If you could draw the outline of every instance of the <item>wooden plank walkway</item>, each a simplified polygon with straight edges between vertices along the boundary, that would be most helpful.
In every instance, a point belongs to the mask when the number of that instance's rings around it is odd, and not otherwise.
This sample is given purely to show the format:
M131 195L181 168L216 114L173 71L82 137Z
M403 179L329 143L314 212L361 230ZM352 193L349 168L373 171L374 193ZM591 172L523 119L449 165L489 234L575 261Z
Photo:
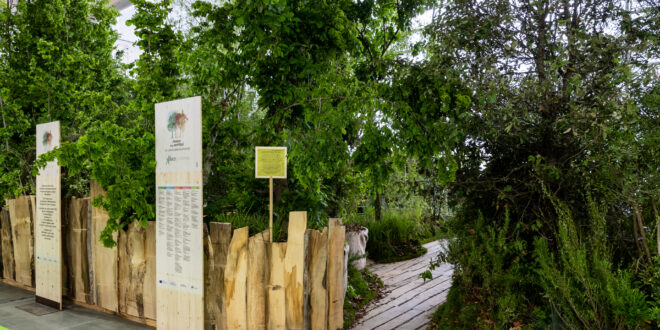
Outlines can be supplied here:
M378 301L367 306L366 314L351 328L356 330L379 329L426 329L430 322L432 315L439 305L445 302L451 283L451 278L453 271L453 266L449 264L443 264L432 271L433 279L425 282L419 275L428 268L430 260L436 257L438 252L444 248L444 241L435 241L423 245L429 250L426 254L417 258L400 262L385 264L379 264L371 263L368 267L383 280L385 296Z

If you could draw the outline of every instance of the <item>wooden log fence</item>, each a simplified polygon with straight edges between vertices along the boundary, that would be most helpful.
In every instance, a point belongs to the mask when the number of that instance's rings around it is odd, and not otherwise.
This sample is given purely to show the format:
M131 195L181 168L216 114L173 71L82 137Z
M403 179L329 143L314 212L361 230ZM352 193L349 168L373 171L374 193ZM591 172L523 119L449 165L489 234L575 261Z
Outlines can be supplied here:
M288 242L270 242L268 229L249 238L248 227L232 230L229 223L211 223L205 228L204 241L205 297L205 329L341 329L343 325L344 273L344 251L345 231L340 219L331 219L328 228L319 231L306 228L306 212L291 212L289 220ZM65 295L75 303L154 326L156 325L156 265L155 222L149 222L145 227L134 222L118 233L116 247L106 248L98 239L109 218L105 211L91 206L91 200L104 193L98 185L92 183L90 198L73 198L63 203L62 231L65 272L63 277ZM6 202L6 208L0 211L0 274L4 282L24 287L34 287L34 244L35 196L23 196Z

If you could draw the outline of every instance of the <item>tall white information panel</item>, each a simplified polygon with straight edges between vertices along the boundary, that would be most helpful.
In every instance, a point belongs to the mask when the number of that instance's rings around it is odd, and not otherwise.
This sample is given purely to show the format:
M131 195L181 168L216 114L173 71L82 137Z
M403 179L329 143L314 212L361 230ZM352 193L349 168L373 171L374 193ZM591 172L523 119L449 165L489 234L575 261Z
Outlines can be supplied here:
M35 235L35 270L36 292L36 302L62 310L62 257L61 224L61 200L60 169L56 160L48 163L46 167L40 171L36 179L36 212ZM60 140L60 125L59 121L36 125L36 143L37 157L59 146Z
M202 134L201 97L194 97L156 104L155 108L156 168L156 243L157 327L163 329L204 329L203 273L202 162Z

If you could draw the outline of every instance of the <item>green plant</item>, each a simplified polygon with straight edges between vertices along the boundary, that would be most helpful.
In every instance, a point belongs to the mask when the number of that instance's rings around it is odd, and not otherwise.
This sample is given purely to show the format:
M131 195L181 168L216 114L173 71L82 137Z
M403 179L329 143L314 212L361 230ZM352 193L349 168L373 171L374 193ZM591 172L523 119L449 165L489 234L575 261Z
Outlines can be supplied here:
M348 274L348 283L346 295L344 302L344 329L348 329L355 321L359 313L359 311L371 301L377 297L379 290L383 288L383 284L381 279L367 268L362 271L357 270L357 269L349 263Z
M526 243L520 239L520 229L516 226L512 226L508 214L501 228L487 223L482 214L468 227L464 226L465 221L456 218L452 224L455 231L456 239L450 241L448 251L439 255L439 262L449 262L455 265L453 282L446 301L434 314L434 324L438 329L453 328L490 328L494 326L510 327L521 321L525 311L533 307L527 293L535 292L534 273L526 264L530 257L526 250Z
M372 209L363 214L356 214L352 215L347 218L347 223L356 224L369 228L369 238L367 242L367 252L370 258L378 262L390 262L404 260L416 257L425 253L426 249L422 246L420 241L427 238L432 237L434 232L430 229L430 225L424 221L425 213L418 209L395 210L391 209L386 209L380 221L376 221L371 213Z
M611 249L608 243L605 220L600 207L590 198L586 198L589 206L588 225L585 229L578 228L571 212L567 205L555 198L551 198L559 216L556 252L552 252L547 239L537 238L534 254L539 266L537 272L539 276L539 284L563 327L591 329L618 329L632 327L642 327L657 316L647 301L647 296L637 286L631 273L626 270L618 270L613 267Z

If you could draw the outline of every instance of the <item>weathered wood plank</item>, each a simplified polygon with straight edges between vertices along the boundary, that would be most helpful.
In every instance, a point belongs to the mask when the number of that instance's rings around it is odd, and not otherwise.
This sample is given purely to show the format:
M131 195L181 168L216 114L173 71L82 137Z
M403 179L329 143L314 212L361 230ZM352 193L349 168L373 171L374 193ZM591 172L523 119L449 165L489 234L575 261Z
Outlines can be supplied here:
M135 221L128 225L127 229L119 234L119 312L144 319L144 284L146 272L145 242L146 230Z
M225 271L224 285L225 289L224 295L227 308L227 327L230 329L247 329L247 307L246 303L247 285L247 266L248 244L248 226L235 230L230 244Z
M3 209L0 213L0 230L2 245L2 250L3 278L8 279L15 280L15 268L13 248L13 243L11 225L10 217L8 209Z
M284 261L286 253L287 243L270 243L270 278L268 290L268 329L275 330L286 329L285 289L284 268Z
M205 261L206 274L205 275L205 286L206 290L205 299L205 329L214 329L223 330L227 329L227 312L224 291L224 285L225 271L230 242L231 242L231 223L223 223L211 222L209 225L209 234L205 246L205 252L207 257Z
M156 320L156 311L157 307L156 300L156 225L155 221L149 221L146 229L145 236L144 252L146 264L146 272L144 277L143 292L144 317L147 319Z
M100 238L101 231L105 228L109 218L107 211L99 207L92 207L92 238L91 245L94 274L94 293L96 306L118 313L118 247L107 248L101 243ZM104 196L105 193L101 187L96 181L92 181L90 185L90 193L92 201L99 196ZM113 237L116 242L118 238L118 233L114 233Z
M30 253L32 260L32 287L36 289L36 271L35 266L36 268L35 259L35 243L36 211L36 195L29 195L29 204L31 220L31 224L30 241L29 245Z
M89 295L90 290L88 273L89 271L87 253L87 221L89 198L73 198L68 201L67 214L68 223L67 232L68 255L69 257L67 261L69 272L70 295L74 300L90 304Z
M268 251L269 233L268 229L249 238L248 249L248 268L247 291L247 307L248 305L247 323L248 329L267 329L267 290L269 279Z
M20 196L13 200L8 200L8 208L10 216L15 267L15 280L19 283L27 286L31 286L33 281L32 277L34 269L33 256L33 248L30 244L33 242L32 233L32 224L33 220L30 213L29 196Z
M343 328L343 313L344 291L344 281L343 277L344 265L344 254L345 228L342 224L341 219L329 219L329 226L328 249L328 299L329 299L328 329L334 330Z
M307 212L290 212L288 230L288 239L285 260L284 264L285 292L286 323L287 329L303 329L303 279L305 260L305 243L304 245L307 217Z
M305 287L305 329L327 329L328 323L328 308L327 273L328 241L328 233L327 228L324 228L322 233L316 230L307 229L306 234L306 248L304 285Z

